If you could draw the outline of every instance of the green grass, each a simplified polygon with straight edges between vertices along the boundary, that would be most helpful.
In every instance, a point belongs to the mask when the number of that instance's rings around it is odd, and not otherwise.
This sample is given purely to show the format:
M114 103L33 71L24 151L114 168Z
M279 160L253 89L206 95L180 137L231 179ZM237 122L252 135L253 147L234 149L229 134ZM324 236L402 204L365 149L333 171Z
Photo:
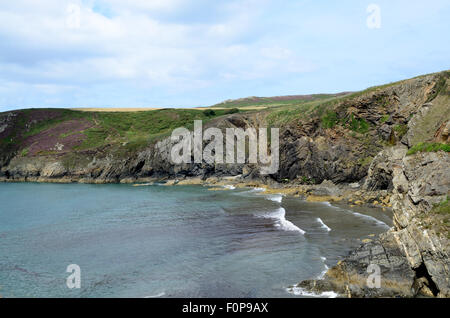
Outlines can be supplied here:
M430 102L436 98L446 86L447 77L449 76L448 73L449 72L446 72L441 75L438 81L435 85L433 89L432 94L428 97L427 102Z
M267 118L268 122L275 126L294 122L303 118L319 117L323 128L333 128L337 123L332 112L337 112L336 108L347 108L347 103L359 97L371 94L379 90L400 84L408 80L401 80L403 81L394 82L383 85L371 87L361 91L338 96L330 95L324 95L320 98L311 101L291 101L283 106L278 105L278 107L270 108ZM352 130L363 134L369 131L371 127L366 121L347 117L339 119ZM386 109L389 105L389 98L386 96L378 96L373 102ZM384 122L388 120L389 116L384 118ZM257 102L252 104L257 106ZM428 76L424 74L422 77Z
M450 200L450 196L447 195L445 199L441 202L433 207L432 212L433 213L444 215L449 215L450 213L450 206L449 202Z
M362 119L355 118L353 114L349 116L339 119L338 114L333 111L327 110L325 114L321 118L321 124L323 128L327 129L332 128L339 124L344 127L348 128L354 132L358 132L359 133L364 134L368 132L370 127L368 123L362 118Z
M269 114L268 113L267 119L268 123L275 127L290 123L303 118L319 117L320 119L329 109L331 112L332 106L337 104L339 100L343 100L344 96L340 96L338 97L333 97L326 99L322 99L279 107L271 108L268 110Z
M22 157L26 157L27 156L29 152L29 148L25 148L24 150L23 148L20 154Z
M229 113L230 110L215 110L164 109L142 112L119 112L93 113L93 119L98 125L85 131L86 138L76 150L82 150L100 147L110 145L117 145L127 151L136 151L145 147L159 138L170 135L171 131L179 127L193 128L194 120L202 120L204 123L214 118Z
M445 199L443 199L440 203L434 204L432 209L428 213L421 216L422 222L423 227L427 229L433 229L438 235L442 235L448 239L450 239L450 234L449 230L450 226L450 206L449 202L450 200L450 196L447 195Z
M324 115L321 119L322 127L327 128L333 128L339 121L339 120L336 113L332 111L327 111L326 115Z
M394 126L394 130L396 133L398 138L400 139L406 134L408 130L408 126L405 124L399 124Z
M415 154L419 152L434 152L441 151L450 152L450 146L449 144L439 143L433 143L421 142L414 146L408 150L407 155L411 155Z
M349 127L352 131L358 132L362 134L364 134L368 132L369 128L369 124L362 118L363 119L358 119L354 118L353 114L352 114L349 119L348 123Z
M380 120L380 124L381 122L382 124L386 122L389 118L390 117L387 113L386 115L382 116Z
M235 108L239 108L257 106L262 106L270 108L274 107L287 106L298 106L298 105L315 101L326 100L337 96L334 94L312 94L314 95L297 96L299 97L293 96L289 98L282 100L276 97L251 97L232 100L220 103L212 106L212 107Z
M140 150L162 138L170 135L173 129L180 127L193 128L194 120L201 120L205 123L220 116L240 112L235 108L218 110L176 109L166 109L137 112L86 112L63 109L49 109L49 113L53 118L42 119L35 121L36 111L40 111L44 109L30 109L18 111L13 131L6 137L0 140L0 152L5 153L17 151L24 156L28 154L28 150L21 148L21 144L26 138L36 135L67 121L77 119L84 119L92 122L93 126L81 132L86 136L81 144L75 147L75 151L95 150L101 148L108 147L108 151L125 155ZM56 136L62 139L79 132L67 131Z
M375 158L371 156L368 157L363 158L359 158L358 160L358 164L364 167L369 166L373 160Z

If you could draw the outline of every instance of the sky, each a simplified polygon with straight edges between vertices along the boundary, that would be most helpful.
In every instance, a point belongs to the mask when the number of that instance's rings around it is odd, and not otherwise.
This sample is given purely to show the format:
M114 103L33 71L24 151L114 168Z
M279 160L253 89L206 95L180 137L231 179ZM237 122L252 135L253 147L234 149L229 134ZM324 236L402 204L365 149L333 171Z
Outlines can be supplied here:
M271 96L354 91L419 75L450 69L450 0L412 0L381 1L347 0L336 1L320 0L225 0L221 1L201 0L0 0L0 111L23 108L58 107L192 107L213 105L224 100L252 96Z

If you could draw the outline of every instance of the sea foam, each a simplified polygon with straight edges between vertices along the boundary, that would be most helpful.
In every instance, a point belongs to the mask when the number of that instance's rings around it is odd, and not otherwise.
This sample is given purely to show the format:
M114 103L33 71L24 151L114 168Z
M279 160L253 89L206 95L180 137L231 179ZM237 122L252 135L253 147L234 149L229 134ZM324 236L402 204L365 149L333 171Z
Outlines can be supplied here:
M305 231L301 229L291 222L286 219L285 216L285 209L281 207L275 211L267 214L264 214L263 217L273 219L275 220L275 226L283 230L287 231L291 231L300 232L301 234L305 234Z
M336 293L331 291L327 292L323 292L319 294L308 291L300 287L289 287L291 288L287 288L287 291L292 294L299 296L315 297L324 298L335 298L339 295Z
M349 210L346 210L357 216L361 218L363 218L374 221L377 224L384 227L389 228L389 226L385 223L379 220L374 217Z
M323 222L321 218L317 218L316 220L320 223L322 228L329 232L330 230L331 232L331 228L330 228Z
M265 188L257 187L256 187L251 190L249 191L254 192L262 192L266 190Z
M327 260L326 257L322 257L324 256L320 257L322 261L325 268L318 276L317 279L323 279L326 273L329 269L329 268L325 262Z
M165 295L165 292L161 292L161 293L154 295L148 296L143 297L145 298L157 298L161 297Z
M281 203L283 198L282 195L271 195L273 196L268 196L267 199L278 203Z

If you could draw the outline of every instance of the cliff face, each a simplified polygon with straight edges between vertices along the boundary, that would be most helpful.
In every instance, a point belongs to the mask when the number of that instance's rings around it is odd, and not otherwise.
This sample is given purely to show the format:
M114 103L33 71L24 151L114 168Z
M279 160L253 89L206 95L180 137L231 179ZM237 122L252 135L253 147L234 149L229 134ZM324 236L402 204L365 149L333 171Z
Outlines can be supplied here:
M169 178L240 176L241 180L257 180L268 183L320 184L327 179L335 184L352 184L360 191L387 191L391 193L394 227L377 239L363 245L327 273L325 279L302 282L299 286L316 291L333 290L348 296L409 296L424 295L449 297L449 277L448 206L443 203L449 194L450 166L448 148L450 121L450 72L442 72L376 88L355 94L342 96L307 107L303 105L287 109L270 109L254 112L228 114L209 119L203 128L214 127L223 129L230 127L280 127L280 166L278 172L269 176L259 176L259 166L250 164L193 164L173 165L170 160L171 141L169 137L161 137L138 148L130 147L130 142L124 140L115 122L108 126L102 126L100 117L83 115L65 118L50 110L34 110L31 114L20 111L0 114L0 181L83 182L97 183L118 182L133 182ZM374 289L367 286L367 267L371 264L380 265L382 287ZM170 119L179 120L180 114L169 113ZM100 133L102 138L92 138Z
M213 119L204 124L204 128L215 127L223 129L229 127L280 127L280 170L270 178L277 181L286 180L297 182L320 183L326 179L336 183L364 181L368 173L377 175L380 179L374 179L367 185L369 189L392 189L391 171L384 171L382 166L377 166L377 170L369 169L370 164L380 151L401 141L410 147L419 141L423 141L449 120L448 97L437 94L433 101L438 99L438 108L426 102L441 88L438 83L445 75L437 74L422 77L346 97L339 97L309 110L302 111L301 105L296 109L266 110L258 112L232 114ZM12 135L16 136L14 144L3 143L0 159L0 178L21 181L34 181L131 182L147 178L182 177L243 174L247 177L258 178L258 167L249 164L223 165L191 164L180 166L171 165L168 155L172 144L167 136L131 152L126 142L114 139L115 126L101 127L96 117L78 116L80 118L70 118L33 135L33 126L58 119L56 114L49 110L34 110L30 116L20 111L0 114L0 139L7 140ZM93 147L81 147L89 136L101 129L107 130L103 143L96 140ZM409 132L413 126L420 128L414 133ZM13 131L22 122L22 130Z
M444 91L439 94L431 93L430 97L424 96L401 102L398 111L409 118L406 132L394 146L387 147L378 153L370 164L363 186L365 190L385 188L391 190L391 199L394 227L375 240L364 244L334 267L330 269L323 280L310 280L302 282L297 286L317 292L332 290L348 297L413 297L418 296L441 297L450 297L450 245L449 238L450 213L448 202L450 183L450 158L448 152L443 151L431 152L415 152L411 146L428 141L448 143L448 135L450 104L448 81L444 84L440 84ZM369 266L373 264L380 266L380 288L370 288L367 281L371 271ZM378 128L388 136L392 131L385 126Z
M392 197L395 229L392 233L399 247L403 251L410 266L416 273L414 289L430 295L450 297L450 245L448 233L448 214L440 215L434 213L433 207L441 203L449 195L450 183L450 159L448 154L443 152L436 153L425 153L404 157L402 165L394 168L394 196Z
M434 211L448 195L450 186L450 159L448 153L439 152L437 153L422 153L410 156L405 156L400 159L393 157L395 161L393 165L393 194L390 199L393 206L393 215L394 227L375 240L364 244L328 272L323 280L313 280L301 282L298 286L317 292L332 290L349 297L404 297L425 296L450 297L450 258L450 244L448 230L449 222L448 209L441 214ZM367 282L369 275L368 269L371 264L380 266L380 288L370 288ZM406 154L406 148L401 146L393 151L399 154Z

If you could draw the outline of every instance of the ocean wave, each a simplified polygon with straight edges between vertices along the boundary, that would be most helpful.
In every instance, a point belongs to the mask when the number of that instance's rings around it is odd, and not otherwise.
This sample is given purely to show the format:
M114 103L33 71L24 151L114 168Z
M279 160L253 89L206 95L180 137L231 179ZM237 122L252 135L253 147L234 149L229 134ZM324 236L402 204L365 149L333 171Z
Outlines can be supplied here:
M384 227L389 228L390 228L386 223L381 221L374 217L349 210L345 210L359 217L367 219L373 221L377 224Z
M264 192L267 189L263 188L251 188L251 189L243 191L235 192L232 194L237 195L242 195L246 196L250 195L252 196L256 193Z
M146 296L143 298L157 298L161 297L165 295L165 292L161 292L161 293L154 295Z
M373 221L377 224L386 228L390 228L391 227L384 222L376 218L369 215L364 214L356 212L352 210L340 208L336 208L339 210L342 210L353 214L354 215L358 217L367 219ZM333 206L328 202L320 202L327 205L328 206Z
M318 202L327 206L331 206L330 207L332 206L330 202L326 201L322 201L324 202Z
M281 207L277 210L273 212L266 214L263 215L263 217L273 219L276 221L275 226L283 230L287 231L291 231L300 232L301 234L305 234L305 231L301 229L291 222L286 219L285 216L285 209Z
M232 185L224 185L223 187L227 189L232 190L236 189L236 187Z
M318 276L317 279L323 279L326 273L329 269L330 268L326 265L325 261L327 260L326 257L320 257L322 261L325 268Z
M251 190L249 191L252 192L262 192L266 190L265 188L257 187L256 187Z
M318 275L317 279L323 279L325 275L329 269L329 267L325 264L324 263L325 269Z
M287 287L287 292L298 296L316 297L323 298L335 298L339 295L336 293L331 291L327 292L323 292L319 294L308 291L300 287L289 287L288 289Z
M270 195L272 196L268 196L267 199L272 201L274 202L281 203L283 198L283 196L281 195Z
M325 275L329 269L327 265L325 263L325 269L318 275L317 279L319 279L319 280L324 278L325 276Z
M331 228L330 228L323 222L321 218L317 218L316 220L322 225L320 226L329 232L330 230L331 232Z

